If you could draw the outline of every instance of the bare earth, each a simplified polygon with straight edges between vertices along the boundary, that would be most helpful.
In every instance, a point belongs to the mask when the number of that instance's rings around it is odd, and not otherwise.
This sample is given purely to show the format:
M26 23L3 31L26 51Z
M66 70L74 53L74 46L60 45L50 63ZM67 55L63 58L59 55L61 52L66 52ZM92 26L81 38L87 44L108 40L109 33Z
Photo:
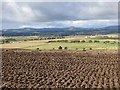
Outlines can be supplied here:
M5 88L61 88L59 87L66 88L113 88L117 90L120 90L120 61L118 58L118 52L116 51L35 51L15 50L6 50L4 49L2 53L2 64L3 76L4 76L2 79L3 83L2 87Z

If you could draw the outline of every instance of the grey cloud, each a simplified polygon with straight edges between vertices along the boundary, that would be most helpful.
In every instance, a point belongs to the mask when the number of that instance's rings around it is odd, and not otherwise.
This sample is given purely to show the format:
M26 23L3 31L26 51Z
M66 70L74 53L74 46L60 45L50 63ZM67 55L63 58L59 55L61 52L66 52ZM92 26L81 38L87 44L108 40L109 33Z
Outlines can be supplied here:
M67 21L84 20L102 20L106 19L108 20L117 19L118 17L118 3L116 2L16 2L12 4L11 4L4 2L3 5L3 21L4 25L6 22L8 26L9 23L18 24L23 24L21 25L28 23L26 24L37 23L52 22L55 21Z
M88 2L82 2L78 3L43 3L40 5L33 6L33 9L34 7L37 11L38 9L38 13L40 10L42 13L45 17L46 18L38 19L38 22L40 19L40 21L61 20L84 20L99 19L116 19L117 17L117 3L113 3L113 2L111 3L109 2L101 4L102 3L98 3L92 2L94 3Z
M33 11L33 12L35 15L35 17L29 19L32 21L36 21L40 22L49 21L66 20L83 20L100 19L116 19L117 17L117 3L111 2L104 3L106 2L102 3L104 4L93 2L94 3L90 2L78 2L80 3L72 2L74 3L68 2L56 2L52 3L54 2L40 3L34 2L24 3L26 2L22 3L21 2L16 4L21 8L25 6L29 6ZM2 6L4 7L3 11L5 15L5 18L9 16L13 16L17 13L14 12L11 12L10 7L8 6ZM29 13L28 14L29 16Z

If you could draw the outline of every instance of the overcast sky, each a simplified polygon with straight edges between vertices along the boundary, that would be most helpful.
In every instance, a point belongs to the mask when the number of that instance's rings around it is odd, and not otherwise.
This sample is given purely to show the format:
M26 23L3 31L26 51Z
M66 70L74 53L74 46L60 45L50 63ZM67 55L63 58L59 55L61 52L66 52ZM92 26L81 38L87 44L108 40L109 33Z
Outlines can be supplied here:
M12 28L22 28L26 27L43 28L48 28L59 27L57 28L73 26L78 27L103 27L107 26L116 25L118 24L118 2L15 2L12 0L7 0L7 2L2 2L2 27L3 29ZM10 2L11 1L13 2Z

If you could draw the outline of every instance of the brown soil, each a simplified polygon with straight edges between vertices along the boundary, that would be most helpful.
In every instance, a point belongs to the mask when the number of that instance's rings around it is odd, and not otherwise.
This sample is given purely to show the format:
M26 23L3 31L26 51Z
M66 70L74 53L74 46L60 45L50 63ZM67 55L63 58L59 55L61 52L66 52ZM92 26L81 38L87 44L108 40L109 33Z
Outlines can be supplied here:
M35 51L15 50L6 50L4 49L2 53L2 69L3 75L2 79L3 83L2 87L13 88L62 88L60 87L67 88L109 88L120 89L120 61L118 58L118 52L116 51L67 51Z

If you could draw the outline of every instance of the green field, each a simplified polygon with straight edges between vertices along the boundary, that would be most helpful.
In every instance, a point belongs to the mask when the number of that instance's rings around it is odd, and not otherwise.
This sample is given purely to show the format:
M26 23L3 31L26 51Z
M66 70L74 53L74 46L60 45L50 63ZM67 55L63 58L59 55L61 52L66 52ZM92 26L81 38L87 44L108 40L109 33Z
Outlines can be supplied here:
M95 38L95 36L90 37L89 35L89 38L85 38L88 36L71 36L69 37L65 37L64 39L60 39L46 40L36 40L28 41L30 40L26 41L20 41L22 40L18 41L11 42L9 43L1 44L1 48L15 48L28 49L37 50L35 49L46 50L50 50L54 49L58 50L59 46L62 46L63 50L66 46L68 50L83 50L84 47L86 50L90 50L91 47L93 51L94 50L105 49L112 50L117 50L119 45L118 42L118 40L114 39L109 38L111 39L106 38L108 39L105 39L101 38L103 39L98 38L100 39ZM63 40L67 40L69 42L56 42L57 41L59 40L59 41ZM26 39L31 38L32 40L32 37L27 36ZM81 41L79 42L73 42L75 43L72 42L71 44L71 41ZM20 38L21 40L21 37L14 37L18 39L17 40ZM55 41L55 42L48 42L50 41ZM83 40L86 42L81 42ZM98 42L94 42L95 41L100 41ZM92 42L88 42L91 40ZM103 43L105 42L107 41L107 43ZM35 36L34 38L36 38ZM25 37L24 38L25 40Z
M57 49L58 49L59 46L62 46L64 49L64 47L68 47L68 49L72 50L76 50L77 49L82 50L83 48L90 49L90 48L95 49L117 49L118 45L116 44L111 44L97 43L92 43L94 44L90 43L62 43L64 42L59 43L55 42L57 43L41 43L36 45L24 47L21 48L28 49L34 49L38 48L42 50L44 49L48 50L49 49L54 49L52 48Z

